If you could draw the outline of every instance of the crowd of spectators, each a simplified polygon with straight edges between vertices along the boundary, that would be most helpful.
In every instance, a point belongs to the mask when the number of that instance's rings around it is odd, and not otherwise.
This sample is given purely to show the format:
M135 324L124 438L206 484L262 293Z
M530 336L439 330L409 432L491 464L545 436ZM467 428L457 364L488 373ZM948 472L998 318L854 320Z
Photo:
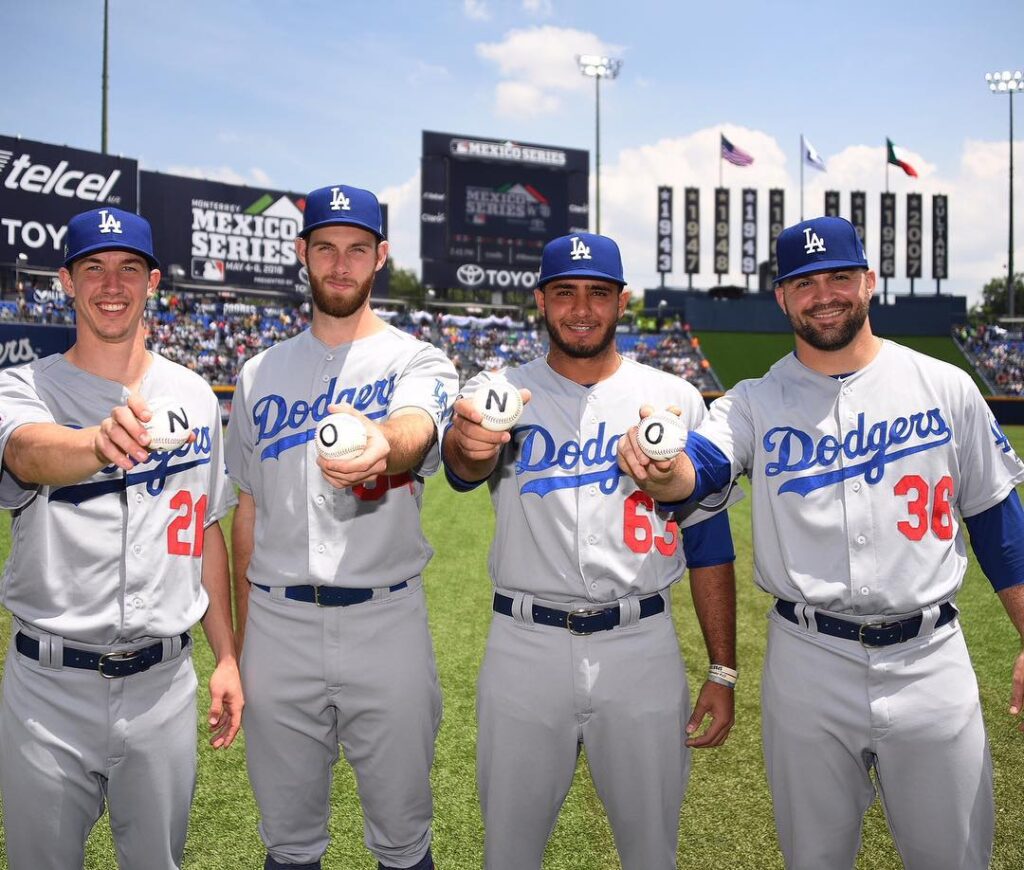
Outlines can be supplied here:
M262 350L300 332L310 324L309 302L293 306L214 302L183 294L163 293L148 302L149 346L156 352L191 369L215 385L233 385L244 362ZM377 313L397 327L437 346L453 361L463 383L483 369L490 371L527 362L547 352L547 337L534 321L518 322L507 316L475 316L422 311L374 309ZM695 338L684 325L677 323L661 334L621 332L616 339L623 355L686 378L701 390L721 389ZM0 319L48 323L73 323L73 310L58 299L26 304L21 300L0 302Z
M976 326L962 326L954 330L954 337L981 376L998 395L1024 396L1024 337L1020 331L1012 333L1000 326L983 324Z

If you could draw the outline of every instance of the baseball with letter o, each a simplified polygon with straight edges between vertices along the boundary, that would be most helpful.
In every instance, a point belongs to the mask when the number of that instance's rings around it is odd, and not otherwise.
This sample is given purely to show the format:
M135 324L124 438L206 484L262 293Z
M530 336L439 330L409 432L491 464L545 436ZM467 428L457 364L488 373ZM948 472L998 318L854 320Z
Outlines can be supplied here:
M644 453L652 459L660 461L672 459L680 453L685 445L687 433L678 416L668 411L660 411L647 417L640 422L638 430L638 442Z
M363 451L367 442L367 432L361 420L348 414L336 413L327 416L317 426L315 438L316 450L321 457L329 460L357 458Z

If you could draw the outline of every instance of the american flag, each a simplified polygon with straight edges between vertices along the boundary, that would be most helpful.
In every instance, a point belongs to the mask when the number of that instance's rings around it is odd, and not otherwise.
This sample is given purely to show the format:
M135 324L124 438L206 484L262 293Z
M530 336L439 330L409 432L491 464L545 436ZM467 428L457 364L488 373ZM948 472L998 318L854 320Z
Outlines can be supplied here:
M755 160L751 155L733 145L724 135L721 135L721 157L734 165L742 167L751 165Z

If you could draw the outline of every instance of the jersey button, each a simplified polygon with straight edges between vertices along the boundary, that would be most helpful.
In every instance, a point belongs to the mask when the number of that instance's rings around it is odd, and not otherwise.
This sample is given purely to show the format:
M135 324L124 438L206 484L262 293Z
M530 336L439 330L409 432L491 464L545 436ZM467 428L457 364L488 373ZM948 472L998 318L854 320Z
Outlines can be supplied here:
M136 608L142 608L144 601L139 597L135 597L132 602Z
M323 375L321 379L323 382L327 382L329 381L329 377L327 375Z
M855 482L852 486L853 491L855 492L859 492L861 488L861 484L859 482Z
M592 495L597 495L598 491L597 487L592 485L589 489L589 493Z
M143 495L140 493L136 493L135 498L136 503L141 503L143 500Z
M327 354L326 356L326 360L329 361L333 361L335 355L331 354Z
M318 553L322 553L321 554L325 552L326 548L324 544L321 544L316 547Z
M865 596L869 594L870 590L868 586L862 586L860 589L860 593Z
M588 394L587 399L588 402L593 402L597 399L596 398L593 394Z
M318 495L315 500L316 504L321 505L323 504L325 500L324 496L320 495Z
M135 555L140 555L142 551L142 549L141 545L135 544L137 545L133 545L132 550Z
M587 543L591 544L595 544L598 540L598 536L594 535L589 535L586 540L587 540Z
M866 542L866 537L862 535L856 538L856 542L860 545L864 545Z
M852 392L852 388L848 387L844 387L842 390L842 394L845 396L849 396Z

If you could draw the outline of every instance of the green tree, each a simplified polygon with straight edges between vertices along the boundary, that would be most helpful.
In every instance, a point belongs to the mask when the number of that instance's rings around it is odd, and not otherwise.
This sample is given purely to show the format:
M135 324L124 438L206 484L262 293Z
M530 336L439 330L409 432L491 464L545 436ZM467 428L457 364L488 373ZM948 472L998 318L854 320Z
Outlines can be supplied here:
M972 322L992 322L1008 314L1007 295L1007 281L1005 276L992 278L982 289L982 302L971 307L969 317ZM1024 275L1017 273L1014 286L1015 292L1015 316L1019 317L1024 316Z
M423 301L425 292L422 284L413 270L396 266L393 258L388 258L388 267L390 271L390 294L391 298L407 300L410 304L421 305Z

